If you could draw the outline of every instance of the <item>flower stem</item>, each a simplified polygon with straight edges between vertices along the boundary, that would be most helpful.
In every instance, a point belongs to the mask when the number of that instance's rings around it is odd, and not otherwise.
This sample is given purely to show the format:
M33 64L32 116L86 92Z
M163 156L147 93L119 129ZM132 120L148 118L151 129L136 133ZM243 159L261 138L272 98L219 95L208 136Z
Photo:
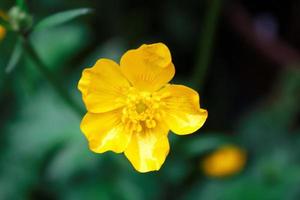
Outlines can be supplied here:
M57 92L67 105L69 105L80 117L85 113L83 109L77 104L69 94L62 86L62 85L47 67L41 59L30 42L29 41L26 36L22 36L21 39L25 52L35 64L36 67L52 86L55 90Z
M222 0L211 0L209 1L208 2L209 6L208 4L207 12L204 18L203 32L200 38L199 51L198 58L196 62L196 66L193 75L192 80L193 86L201 90L203 87L207 71L211 57L213 45L213 42L216 30L218 18L219 18L221 8L221 4Z
M19 8L24 11L27 11L26 3L25 0L16 0L16 3Z

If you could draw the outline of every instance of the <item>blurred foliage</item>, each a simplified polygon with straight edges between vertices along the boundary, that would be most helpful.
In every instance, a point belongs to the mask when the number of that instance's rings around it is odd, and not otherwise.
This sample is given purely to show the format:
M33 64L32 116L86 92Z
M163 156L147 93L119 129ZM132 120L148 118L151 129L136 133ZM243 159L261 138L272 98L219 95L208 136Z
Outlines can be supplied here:
M66 105L35 66L31 59L22 54L9 74L4 71L9 62L18 39L16 33L10 31L0 43L0 103L1 107L0 124L0 199L71 199L122 199L126 200L155 199L180 199L237 200L244 199L283 200L300 200L299 186L300 182L300 128L299 124L300 80L299 66L282 68L274 78L270 90L263 90L263 94L253 93L252 89L262 90L263 85L250 84L247 88L236 77L245 75L235 68L226 68L227 63L220 54L235 49L229 46L216 49L215 60L207 70L201 103L210 112L206 126L196 134L179 138L170 134L171 152L160 172L144 174L136 173L124 156L108 153L98 155L89 151L85 140L79 129L80 119L77 114ZM191 75L194 70L193 66L198 60L197 43L201 35L203 16L202 12L207 6L204 2L192 1L183 4L179 1L158 1L141 3L128 1L54 1L28 1L28 9L33 16L34 24L54 13L81 7L92 7L95 13L61 24L49 20L48 24L57 26L34 30L30 36L30 41L50 71L54 73L75 100L81 104L80 94L76 89L82 68L92 65L99 57L106 57L118 61L122 52L141 43L156 41L164 41L169 44L177 71L175 83L192 85ZM240 174L222 179L206 177L201 171L199 164L205 156L219 147L228 144L234 144L246 150L248 157L246 168ZM0 1L0 8L7 11L14 6L12 1ZM241 97L248 93L257 97L248 102ZM240 104L234 104L231 94L235 93ZM250 81L255 81L253 76L247 75ZM273 69L267 69L268 75L273 73ZM262 84L269 84L267 77ZM255 70L260 73L261 64ZM226 40L232 36L222 36ZM230 109L237 112L226 112Z

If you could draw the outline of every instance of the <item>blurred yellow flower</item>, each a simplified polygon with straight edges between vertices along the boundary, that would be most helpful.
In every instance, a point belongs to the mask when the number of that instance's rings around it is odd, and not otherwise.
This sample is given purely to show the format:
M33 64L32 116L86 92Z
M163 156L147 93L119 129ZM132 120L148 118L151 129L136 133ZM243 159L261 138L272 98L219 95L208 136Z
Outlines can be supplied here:
M222 147L221 147L207 156L203 161L201 164L202 164L202 168L204 172L207 176L216 177L223 177L233 175L239 172L244 168L246 161L246 152L238 147L231 145L227 145Z
M192 133L199 129L204 123L207 117L207 111L200 108L198 93L190 88L180 85L168 84L175 74L175 68L171 59L171 55L167 46L161 43L154 43L156 44L143 45L136 49L127 51L122 57L119 65L113 61L108 59L99 59L92 68L85 69L79 82L78 87L82 94L82 97L88 111L81 123L81 129L89 141L89 146L91 150L97 153L102 153L108 151L112 151L116 153L124 153L137 171L144 172L159 170L164 162L169 151L168 133L170 128L175 133L179 135L183 135Z
M4 38L6 34L6 30L1 24L0 27L0 40L1 42Z

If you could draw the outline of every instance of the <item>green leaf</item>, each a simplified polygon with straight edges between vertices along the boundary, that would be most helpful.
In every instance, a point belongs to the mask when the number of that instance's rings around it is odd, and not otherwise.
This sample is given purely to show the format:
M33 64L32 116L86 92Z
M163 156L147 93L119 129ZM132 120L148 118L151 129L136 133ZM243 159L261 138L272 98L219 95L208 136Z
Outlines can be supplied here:
M0 199L31 199L26 197L27 193L33 189L34 185L38 183L40 178L44 177L46 170L54 158L63 152L57 148L62 144L64 146L76 140L84 140L79 128L80 119L64 104L50 88L44 87L38 93L31 95L30 100L21 99L23 104L17 112L1 131L6 135L5 140L5 145L1 146L0 165L1 172L0 181ZM85 157L84 160L94 159L91 157ZM48 155L55 150L56 155ZM90 164L92 162L85 162ZM21 196L23 198L17 198Z
M31 35L32 39L31 41L34 47L43 61L50 69L54 71L67 66L66 63L68 63L80 50L85 48L89 44L89 40L82 40L82 38L88 38L90 35L86 26L79 24L67 24L69 25L60 26L54 29L44 30L35 32ZM35 70L35 66L32 66L33 74Z
M21 45L19 41L16 44L14 49L12 53L9 61L5 70L6 74L7 73L13 72L12 71L17 65L21 57L23 50Z
M92 12L92 9L86 8L79 8L81 9L77 9L66 11L60 12L47 17L38 23L35 28L37 30L48 28L49 28L63 24L72 20L80 16L88 14Z
M52 160L47 167L46 175L49 180L56 183L60 183L65 181L69 179L80 172L87 171L94 171L98 163L102 161L102 157L98 157L97 155L92 153L88 148L87 142L84 137L80 135L82 137L75 137L71 140L65 146ZM74 163L78 163L75 166Z

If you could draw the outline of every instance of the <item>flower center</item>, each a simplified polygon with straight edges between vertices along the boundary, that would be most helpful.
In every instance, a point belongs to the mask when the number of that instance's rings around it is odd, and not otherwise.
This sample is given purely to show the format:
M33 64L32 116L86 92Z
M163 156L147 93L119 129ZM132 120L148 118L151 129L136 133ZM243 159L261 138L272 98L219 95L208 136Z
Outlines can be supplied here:
M144 92L140 92L133 88L131 88L127 96L126 105L122 111L122 121L125 125L126 129L135 132L140 132L145 129L151 129L156 127L157 123L161 118L163 112L160 108L163 103L158 95L154 93Z
M136 105L136 110L138 114L140 114L144 112L148 109L147 105L141 101L137 104Z

